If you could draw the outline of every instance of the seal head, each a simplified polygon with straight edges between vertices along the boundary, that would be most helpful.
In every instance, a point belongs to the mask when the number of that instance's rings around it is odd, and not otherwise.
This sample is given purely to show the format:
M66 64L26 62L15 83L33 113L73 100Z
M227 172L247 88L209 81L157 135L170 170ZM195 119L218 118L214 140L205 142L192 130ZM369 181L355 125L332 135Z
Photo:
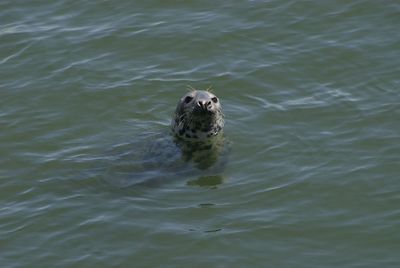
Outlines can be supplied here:
M210 92L201 90L194 90L184 95L180 100L177 106L174 117L172 121L172 132L178 137L188 140L196 140L203 141L215 136L223 130L224 122L220 101L215 95Z

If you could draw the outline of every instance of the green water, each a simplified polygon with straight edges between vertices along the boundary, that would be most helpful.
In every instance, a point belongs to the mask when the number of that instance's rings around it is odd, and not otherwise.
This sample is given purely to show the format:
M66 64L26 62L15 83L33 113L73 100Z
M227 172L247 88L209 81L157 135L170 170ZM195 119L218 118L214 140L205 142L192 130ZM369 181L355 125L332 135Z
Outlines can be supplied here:
M400 4L396 1L133 1L4 1L0 5L0 267L400 267L400 33ZM150 185L136 185L135 181L151 180L151 174L135 172L138 161L121 163L112 153L116 147L120 154L147 144L153 137L149 134L166 132L177 101L186 91L188 85L202 89L212 86L214 93L220 97L226 119L225 133L232 144L229 160L223 172L217 177L207 177L200 184L196 179L202 174L178 176L172 172L164 175L165 179Z

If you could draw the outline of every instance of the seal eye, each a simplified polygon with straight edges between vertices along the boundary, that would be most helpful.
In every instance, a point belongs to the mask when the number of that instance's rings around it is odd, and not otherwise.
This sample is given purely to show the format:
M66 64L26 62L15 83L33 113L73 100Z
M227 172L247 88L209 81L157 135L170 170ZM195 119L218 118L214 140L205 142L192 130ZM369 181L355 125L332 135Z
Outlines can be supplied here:
M214 103L218 103L218 98L217 97L213 97L212 100Z
M194 98L190 96L186 96L184 100L184 101L186 104L190 102L192 102L190 101Z

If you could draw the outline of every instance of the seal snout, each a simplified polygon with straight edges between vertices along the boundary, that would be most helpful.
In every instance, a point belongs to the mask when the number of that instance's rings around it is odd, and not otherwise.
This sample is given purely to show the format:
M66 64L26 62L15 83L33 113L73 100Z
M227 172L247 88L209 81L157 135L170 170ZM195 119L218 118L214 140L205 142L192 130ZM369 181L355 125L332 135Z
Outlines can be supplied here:
M198 100L197 102L197 106L196 108L202 111L208 111L211 107L211 101L205 100Z

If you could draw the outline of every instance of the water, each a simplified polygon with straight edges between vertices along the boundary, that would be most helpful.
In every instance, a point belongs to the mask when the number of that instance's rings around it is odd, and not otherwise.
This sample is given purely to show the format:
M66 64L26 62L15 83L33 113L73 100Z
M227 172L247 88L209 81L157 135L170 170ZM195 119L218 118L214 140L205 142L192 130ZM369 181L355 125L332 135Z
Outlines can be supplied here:
M0 3L0 260L2 267L353 267L399 267L400 181L400 97L399 92L400 78L400 5L395 1L220 1L67 1L6 1ZM178 98L186 92L187 85L202 89L211 86L222 101L226 118L225 132L233 144L229 161L219 180L192 183L197 177L175 177L173 173L156 185L123 187L121 173L128 167L115 161L104 161L114 146L144 144L150 137L146 133L166 132Z

